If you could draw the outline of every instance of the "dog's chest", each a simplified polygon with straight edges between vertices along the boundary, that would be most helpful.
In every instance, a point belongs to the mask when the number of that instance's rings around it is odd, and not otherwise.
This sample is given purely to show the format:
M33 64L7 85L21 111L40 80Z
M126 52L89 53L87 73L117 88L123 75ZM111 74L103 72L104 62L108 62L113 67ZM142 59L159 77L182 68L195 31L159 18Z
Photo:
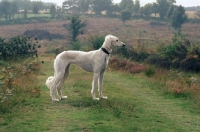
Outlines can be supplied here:
M104 59L102 64L101 71L105 71L106 67L107 68L109 57L105 57L105 59Z

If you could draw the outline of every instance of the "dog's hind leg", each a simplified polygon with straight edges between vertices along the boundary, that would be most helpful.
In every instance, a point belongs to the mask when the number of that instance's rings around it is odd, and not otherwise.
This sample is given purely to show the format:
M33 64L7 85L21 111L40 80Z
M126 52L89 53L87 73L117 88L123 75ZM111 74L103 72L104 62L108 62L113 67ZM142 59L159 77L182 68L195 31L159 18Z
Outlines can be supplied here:
M99 74L101 73L94 73L93 77L92 88L91 93L94 101L95 100L99 100L99 98L96 98L96 94L95 94L98 81L99 77Z
M100 73L100 76L98 82L99 80L98 85L99 83L98 88L98 89L100 97L100 98L107 99L107 97L105 95L104 97L102 92L103 84L103 74L105 73Z
M63 96L62 93L61 89L62 87L63 82L64 83L67 78L69 74L69 72L70 64L66 67L64 76L62 80L59 84L57 88L57 92L61 100L62 99L66 99L67 97L68 96Z
M52 101L58 101L60 100L56 99L55 95L55 91L57 87L59 84L59 82L60 84L64 76L64 72L61 71L58 73L57 74L55 77L55 81L52 87L51 88Z

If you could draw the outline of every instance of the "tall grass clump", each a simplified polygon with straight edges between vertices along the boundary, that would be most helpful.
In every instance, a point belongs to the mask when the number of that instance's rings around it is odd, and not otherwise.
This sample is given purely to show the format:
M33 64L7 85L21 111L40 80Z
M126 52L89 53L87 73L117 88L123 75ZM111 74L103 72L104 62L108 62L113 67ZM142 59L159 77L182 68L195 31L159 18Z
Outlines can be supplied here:
M4 113L12 111L14 107L22 103L26 98L37 97L39 96L40 92L39 88L37 84L38 80L36 76L39 74L40 64L38 63L40 62L35 59L30 58L23 61L22 61L19 63L12 63L6 64L3 66L1 66L2 70L0 72L0 113Z

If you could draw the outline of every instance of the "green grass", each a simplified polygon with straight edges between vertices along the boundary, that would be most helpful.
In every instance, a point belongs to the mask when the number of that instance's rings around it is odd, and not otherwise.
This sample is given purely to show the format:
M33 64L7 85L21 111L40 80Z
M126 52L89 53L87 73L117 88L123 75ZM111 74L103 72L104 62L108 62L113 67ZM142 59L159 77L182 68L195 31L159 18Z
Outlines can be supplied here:
M44 61L42 65L44 75L38 76L39 80L38 85L40 85L41 93L40 97L27 99L10 113L0 115L0 131L12 132L16 131L25 132L55 131L64 132L70 131L109 132L130 132L128 131L137 132L187 132L191 131L196 132L200 131L200 115L199 110L195 109L189 100L164 95L154 88L160 85L155 85L150 82L143 76L107 70L105 74L104 83L104 95L109 97L107 100L93 101L90 93L92 78L92 74L84 71L73 64L70 69L70 75L63 88L63 94L68 96L67 99L57 102L52 102L49 96L49 90L44 84L47 77L53 74L53 63L54 57L50 56L44 56L40 59Z

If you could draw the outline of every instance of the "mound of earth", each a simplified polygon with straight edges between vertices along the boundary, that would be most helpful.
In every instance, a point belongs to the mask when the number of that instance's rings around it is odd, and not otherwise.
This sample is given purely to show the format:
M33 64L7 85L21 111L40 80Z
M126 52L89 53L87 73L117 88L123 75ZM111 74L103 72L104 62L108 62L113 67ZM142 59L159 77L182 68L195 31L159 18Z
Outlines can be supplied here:
M23 35L28 37L37 38L38 40L42 40L47 39L45 40L60 39L64 39L66 38L62 35L58 34L52 34L50 33L46 30L26 30Z

